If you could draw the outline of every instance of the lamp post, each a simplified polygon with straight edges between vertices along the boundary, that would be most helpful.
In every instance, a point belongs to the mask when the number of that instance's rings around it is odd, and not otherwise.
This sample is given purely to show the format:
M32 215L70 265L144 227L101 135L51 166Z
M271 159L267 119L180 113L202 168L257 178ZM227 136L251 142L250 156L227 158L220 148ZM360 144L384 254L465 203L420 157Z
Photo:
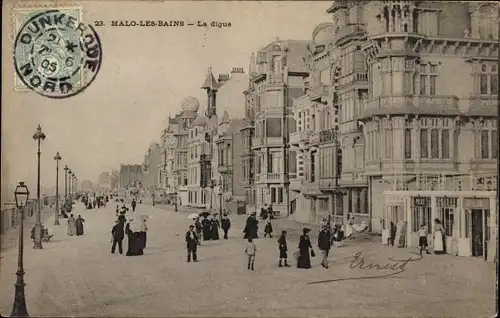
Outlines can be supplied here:
M59 196L59 187L58 183L59 179L59 161L62 159L58 151L55 156L54 159L56 162L56 195L55 214L54 225L60 225L59 218L59 201L60 203Z
M15 285L15 292L14 303L11 315L11 317L29 317L26 304L25 294L24 289L25 291L24 275L25 273L23 267L23 251L24 243L23 245L24 228L23 224L24 216L24 208L27 203L29 195L29 191L27 187L23 182L19 182L19 184L16 188L15 193L16 207L18 208L20 220L19 231L18 263L18 268L16 274L17 277Z
M41 229L42 231L41 220L41 210L40 187L40 161L41 153L40 149L41 145L41 141L45 139L46 135L42 131L41 125L38 125L37 130L33 136L33 139L37 141L38 146L37 157L38 158L37 163L38 163L37 168L37 211L35 227L35 234L34 249L42 249L42 242L41 238L42 236Z
M65 180L64 184L65 190L65 202L66 204L68 194L67 187L67 173L69 169L66 164L64 168L65 174Z
M70 168L68 171L68 195L69 201L72 201L72 199L71 184L72 172Z
M218 221L222 222L222 190L219 190L218 197L219 195L219 218L220 220Z

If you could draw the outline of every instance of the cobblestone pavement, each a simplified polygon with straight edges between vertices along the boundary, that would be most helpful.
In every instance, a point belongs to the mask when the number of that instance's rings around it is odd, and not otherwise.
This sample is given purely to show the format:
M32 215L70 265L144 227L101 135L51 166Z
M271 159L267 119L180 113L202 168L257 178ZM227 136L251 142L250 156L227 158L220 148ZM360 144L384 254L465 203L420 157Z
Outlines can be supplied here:
M28 310L31 316L143 316L314 317L348 316L393 317L399 316L480 317L493 316L495 300L494 295L495 266L477 259L446 256L427 255L421 260L408 263L403 273L384 279L355 279L362 277L389 274L391 270L349 268L354 255L360 251L366 262L385 264L391 262L387 258L407 259L412 255L408 249L398 249L367 241L350 241L345 247L332 249L329 270L321 268L318 249L312 269L278 268L276 238L255 240L258 251L255 271L246 271L242 230L245 216L234 216L229 240L203 242L198 252L199 263L186 263L184 234L190 222L185 213L138 204L138 213L150 215L147 245L144 257L130 257L110 254L110 231L115 217L114 204L99 210L86 211L80 203L74 212L86 219L84 237L66 237L66 225L48 227L55 234L54 241L45 244L43 250L33 250L29 241L25 248L26 293ZM9 314L12 308L17 256L15 248L2 253L0 277L0 310L3 315ZM289 242L290 256L297 246L296 238L292 237ZM314 284L308 283L334 279L338 281ZM276 233L282 223L276 222Z

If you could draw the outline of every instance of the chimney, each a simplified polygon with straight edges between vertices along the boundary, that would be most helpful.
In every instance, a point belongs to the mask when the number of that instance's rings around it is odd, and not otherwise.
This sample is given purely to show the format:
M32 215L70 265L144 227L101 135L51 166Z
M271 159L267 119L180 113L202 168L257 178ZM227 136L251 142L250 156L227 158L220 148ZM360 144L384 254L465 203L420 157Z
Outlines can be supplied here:
M243 68L239 67L233 67L231 73L232 74L238 73L240 74L244 74L244 72Z

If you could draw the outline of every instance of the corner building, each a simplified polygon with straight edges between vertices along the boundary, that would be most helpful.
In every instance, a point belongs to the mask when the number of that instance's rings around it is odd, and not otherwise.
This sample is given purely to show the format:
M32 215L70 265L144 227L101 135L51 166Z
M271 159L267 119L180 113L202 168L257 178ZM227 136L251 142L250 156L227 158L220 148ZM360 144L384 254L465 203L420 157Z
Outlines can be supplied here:
M292 98L300 96L304 93L304 79L309 75L302 57L306 54L309 41L283 40L278 39L268 45L251 57L249 87L245 92L246 100L247 126L242 129L243 137L246 148L243 149L242 158L247 171L244 178L246 191L247 201L253 204L254 210L258 210L266 204L271 205L277 213L286 216L293 211L292 204L294 198L289 189L290 179L296 177L296 152L289 149L288 140L291 133L295 132L296 125L291 110ZM251 169L252 159L248 152L250 145L249 138L252 138L251 145L253 153L255 168L255 174ZM249 127L253 121L254 130ZM249 188L254 190L251 196Z

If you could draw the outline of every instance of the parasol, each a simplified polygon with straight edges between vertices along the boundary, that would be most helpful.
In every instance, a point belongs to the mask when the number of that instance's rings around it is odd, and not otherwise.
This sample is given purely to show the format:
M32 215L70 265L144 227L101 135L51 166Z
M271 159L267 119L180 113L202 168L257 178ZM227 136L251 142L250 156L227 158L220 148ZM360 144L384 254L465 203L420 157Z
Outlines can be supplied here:
M203 212L199 215L202 217L208 216L207 217L211 215L210 212L206 211Z
M200 217L199 216L197 213L191 213L190 215L189 213L188 219L194 220Z

